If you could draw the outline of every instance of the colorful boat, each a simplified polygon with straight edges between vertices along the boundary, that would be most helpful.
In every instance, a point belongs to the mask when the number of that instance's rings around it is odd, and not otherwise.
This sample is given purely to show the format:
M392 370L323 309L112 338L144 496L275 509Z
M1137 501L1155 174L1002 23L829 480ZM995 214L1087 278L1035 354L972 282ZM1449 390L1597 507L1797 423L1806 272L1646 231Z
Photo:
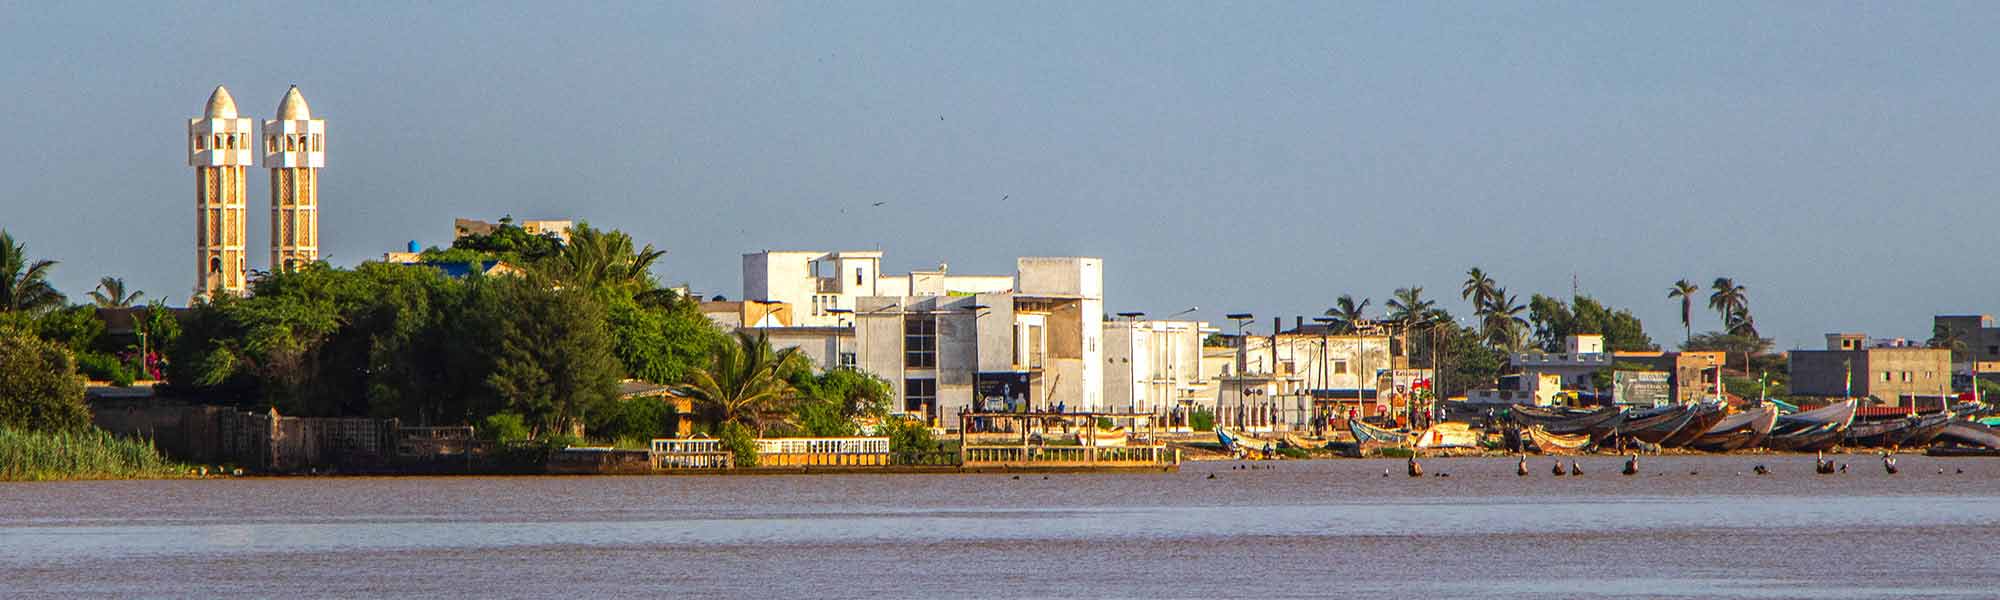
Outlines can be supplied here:
M1950 412L1941 412L1925 416L1911 416L1853 423L1846 432L1845 443L1852 446L1885 448L1922 446L1935 439L1953 419Z
M1274 453L1277 449L1277 442L1249 437L1218 426L1215 430L1219 442L1227 449L1233 452L1244 453Z
M1323 440L1314 440L1302 437L1295 434L1285 434L1279 440L1283 446L1303 450L1310 450L1323 449L1327 447L1328 442Z
M1551 433L1539 425L1528 427L1524 430L1530 440L1542 454L1558 454L1579 452L1590 445L1594 438L1587 434L1564 435Z
M1981 447L1991 449L2000 449L2000 433L1996 433L1991 427L1976 422L1955 420L1945 427L1937 440L1956 445Z
M1664 440L1678 432L1696 416L1700 410L1696 405L1672 405L1659 407L1627 416L1614 432L1616 436L1633 439L1648 444L1659 444Z
M1728 452L1757 446L1771 433L1778 417L1778 407L1768 406L1762 408L1730 415L1722 419L1692 441L1689 446L1700 450L1712 452Z
M1616 431L1627 415L1625 407L1611 406L1588 410L1543 408L1524 406L1514 406L1511 412L1512 420L1523 427L1539 426L1549 433L1561 435L1588 434L1594 439L1601 439Z
M1477 448L1480 444L1480 433L1472 430L1468 424L1453 422L1438 423L1427 429L1412 436L1412 447L1429 449L1438 448Z
M1695 404L1696 412L1681 429L1659 442L1662 447L1669 448L1687 447L1728 416L1727 406L1719 402Z
M1365 423L1358 419L1348 419L1350 432L1354 435L1357 443L1363 444L1370 443L1401 444L1406 442L1408 437L1405 433L1373 426Z

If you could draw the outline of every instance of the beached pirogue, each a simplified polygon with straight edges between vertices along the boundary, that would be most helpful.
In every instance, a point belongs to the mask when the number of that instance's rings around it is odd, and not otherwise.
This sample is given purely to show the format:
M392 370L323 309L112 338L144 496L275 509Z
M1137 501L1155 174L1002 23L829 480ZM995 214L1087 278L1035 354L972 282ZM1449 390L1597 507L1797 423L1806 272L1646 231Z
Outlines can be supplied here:
M1711 452L1730 452L1758 448L1795 452L1825 451L1838 447L1916 449L1940 442L1961 449L2000 451L2000 431L1972 418L1992 411L1982 405L1967 404L1927 413L1905 412L1865 419L1856 400L1846 400L1811 410L1782 415L1778 405L1759 406L1736 411L1717 401L1639 409L1617 406L1586 409L1516 405L1468 405L1462 402L1445 403L1443 414L1457 418L1415 431L1395 429L1357 420L1348 421L1348 431L1361 446L1393 446L1420 449L1475 448L1487 445L1487 434L1505 434L1510 449L1531 449L1553 455L1614 448L1683 448ZM1217 429L1219 440L1233 451L1273 453L1280 447L1314 449L1327 446L1327 441L1285 434L1273 440L1258 439L1239 432Z

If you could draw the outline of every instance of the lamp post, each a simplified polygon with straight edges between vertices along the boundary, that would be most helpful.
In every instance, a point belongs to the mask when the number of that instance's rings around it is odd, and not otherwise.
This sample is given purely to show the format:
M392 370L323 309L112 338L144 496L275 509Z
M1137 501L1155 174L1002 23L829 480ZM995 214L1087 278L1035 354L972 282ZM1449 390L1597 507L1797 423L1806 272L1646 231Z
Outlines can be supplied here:
M1242 413L1245 404L1244 371L1247 367L1247 338L1245 334L1248 323L1256 317L1250 313L1232 313L1224 316L1229 319L1235 321L1238 328L1238 357L1237 374L1239 409L1237 416L1238 426L1241 427ZM1218 398L1217 412L1220 412L1220 398Z

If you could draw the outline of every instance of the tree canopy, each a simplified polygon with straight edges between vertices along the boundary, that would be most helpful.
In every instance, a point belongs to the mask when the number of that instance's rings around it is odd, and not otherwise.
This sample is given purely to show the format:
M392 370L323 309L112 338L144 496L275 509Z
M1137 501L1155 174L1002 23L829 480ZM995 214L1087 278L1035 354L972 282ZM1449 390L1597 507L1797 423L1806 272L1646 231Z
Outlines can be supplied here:
M84 383L76 374L75 363L68 349L59 344L42 339L30 332L14 327L0 325L0 427L36 431L78 431L90 426L90 414L84 403Z
M1646 351L1658 349L1644 331L1642 322L1628 310L1608 308L1589 296L1576 296L1568 306L1555 298L1537 294L1531 298L1529 305L1529 320L1533 325L1534 344L1544 351L1558 352L1563 350L1568 336L1580 334L1599 334L1603 336L1607 351Z

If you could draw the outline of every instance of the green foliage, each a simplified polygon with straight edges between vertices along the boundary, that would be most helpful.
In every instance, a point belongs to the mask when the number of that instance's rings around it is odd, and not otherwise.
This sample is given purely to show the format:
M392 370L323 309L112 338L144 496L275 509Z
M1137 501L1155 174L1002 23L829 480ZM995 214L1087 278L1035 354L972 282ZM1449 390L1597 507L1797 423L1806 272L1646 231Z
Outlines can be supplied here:
M34 312L61 306L67 301L46 279L57 262L52 260L29 260L23 244L16 242L9 232L0 228L0 313L17 311Z
M478 437L483 440L506 443L527 441L531 438L532 434L521 415L508 412L502 412L489 415L480 421L476 428Z
M1115 427L1115 422L1111 419L1107 417L1100 417L1096 419L1095 424L1096 428L1102 430L1107 430Z
M1645 351L1658 349L1644 331L1642 322L1628 310L1607 308L1589 296L1576 296L1567 307L1558 299L1537 294L1531 298L1529 320L1533 325L1534 342L1545 352L1559 352L1563 350L1568 336L1580 334L1602 334L1607 351Z
M659 398L640 397L627 399L611 398L591 407L586 428L587 435L597 439L631 439L650 440L655 438L672 437L677 433L678 415L671 404Z
M40 339L28 332L12 328L0 328L0 427L29 431L82 431L90 425L90 414L84 403L84 383L77 375L74 361L69 351L60 345Z
M564 243L554 232L531 234L513 223L511 218L503 218L494 230L485 234L473 234L456 239L448 250L428 249L420 256L424 262L461 264L478 262L486 260L502 260L519 265L528 265L556 255L563 250Z
M722 447L734 455L735 465L739 467L745 467L756 466L758 457L755 444L756 434L746 425L740 422L731 421L722 423L716 436Z
M1442 332L1442 372L1438 374L1436 384L1441 395L1447 397L1463 393L1467 390L1491 387L1494 383L1506 358L1500 349L1486 345L1479 330L1446 324Z
M570 230L570 241L557 254L535 263L538 271L553 281L570 288L616 290L630 297L657 287L650 273L651 266L666 253L647 245L639 250L630 236L618 230L605 231L593 228L587 223L578 223Z
M611 353L611 341L600 304L591 302L587 290L551 290L514 277L471 281L474 288L488 287L492 301L475 303L466 317L467 325L478 330L483 362L489 367L484 382L500 409L524 414L542 433L567 431L583 417L583 409L595 402L614 397L622 369Z
M837 407L840 413L848 417L872 416L879 417L887 414L892 398L892 388L888 382L858 369L846 368L837 368L814 375L809 372L789 378L802 397L814 399Z
M1286 446L1278 449L1278 454L1284 458L1293 459L1307 459L1312 456L1307 450Z
M1998 383L1981 378L1976 378L1974 381L1980 399L1990 404L1996 402L2000 402L2000 383Z
M107 276L101 278L98 286L88 293L94 305L101 308L125 308L134 305L144 296L144 292L140 291L127 292L125 284L122 278Z
M95 308L87 304L47 311L36 320L36 333L43 339L62 344L74 353L85 353L96 349L105 332L104 322L97 317Z
M925 464L929 457L943 451L943 447L930 428L922 422L916 420L891 418L883 423L884 435L889 438L890 449L892 460L899 464Z
M753 338L747 331L737 331L736 343L723 345L716 353L713 361L708 367L693 371L689 383L678 387L679 391L693 399L708 415L713 422L752 425L761 431L771 423L773 418L788 416L791 406L797 398L797 391L786 378L785 364L793 362L798 349L790 348L774 351L766 337L761 332Z
M1759 378L1753 377L1724 376L1724 385L1729 393L1746 398L1758 398L1761 392L1767 397L1783 400L1789 400L1789 384L1783 378L1773 377L1767 377L1760 386Z
M856 435L858 428L851 416L845 413L840 405L826 399L806 396L793 409L793 422L803 435L810 437L842 437Z
M0 426L0 481L35 481L89 479L125 479L147 477L173 477L186 473L186 467L170 462L161 456L149 441L116 438L97 428L48 431L30 431Z
M75 354L78 371L90 380L110 382L119 387L129 387L135 379L134 373L128 364L111 355L97 352L84 352Z
M607 307L607 321L613 336L613 352L631 378L664 384L687 383L692 372L705 366L717 350L730 342L727 336L701 313L697 304L688 300L673 299L659 306L646 306L628 296L613 291L600 295Z
M1197 408L1189 416L1189 424L1193 431L1198 432L1202 432L1213 431L1215 424L1215 415L1211 410L1204 408Z

